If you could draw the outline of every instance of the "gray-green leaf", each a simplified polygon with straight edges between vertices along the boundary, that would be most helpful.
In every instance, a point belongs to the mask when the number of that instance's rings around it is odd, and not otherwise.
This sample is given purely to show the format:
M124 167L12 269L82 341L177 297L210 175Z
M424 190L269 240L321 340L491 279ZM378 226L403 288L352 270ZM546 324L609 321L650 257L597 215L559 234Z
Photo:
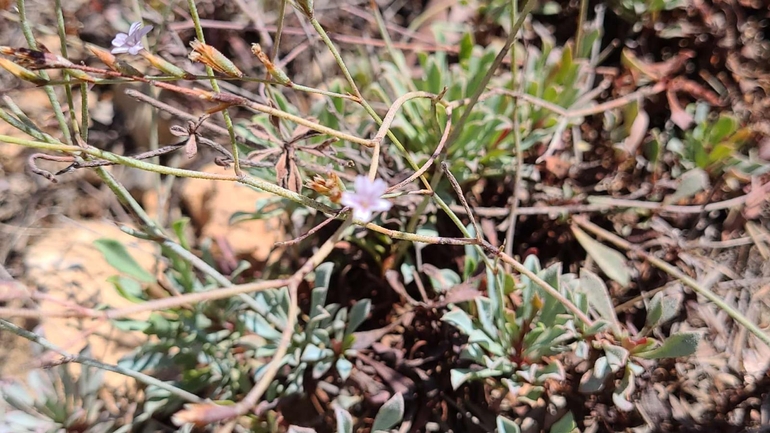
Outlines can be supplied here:
M595 240L579 228L573 225L572 230L577 240L586 251L594 260L602 271L610 278L619 283L623 286L627 286L630 282L631 276L631 272L626 262L625 256L619 252Z
M498 416L496 420L497 433L521 433L520 427L516 423L509 419L502 416Z
M359 326L365 321L369 313L371 306L371 301L368 299L362 299L357 302L350 310L348 322L345 333L345 335L349 335L356 331Z
M688 356L692 355L696 350L702 336L700 332L683 332L672 335L664 341L662 345L650 351L634 354L642 358L651 359L672 358Z
M606 320L611 324L613 332L617 335L620 331L620 329L612 300L605 284L599 276L585 269L581 269L580 278L580 288L585 293L590 304L599 315L602 318Z
M335 416L337 423L337 433L353 433L353 421L352 417L349 412L341 408L335 408Z
M404 400L401 393L396 393L393 397L386 402L379 410L375 418L372 429L373 432L387 431L402 421L404 413Z
M95 241L94 243L96 247L102 254L107 262L117 270L142 282L151 283L155 281L155 277L139 265L128 252L124 246L119 242L113 239L102 238Z

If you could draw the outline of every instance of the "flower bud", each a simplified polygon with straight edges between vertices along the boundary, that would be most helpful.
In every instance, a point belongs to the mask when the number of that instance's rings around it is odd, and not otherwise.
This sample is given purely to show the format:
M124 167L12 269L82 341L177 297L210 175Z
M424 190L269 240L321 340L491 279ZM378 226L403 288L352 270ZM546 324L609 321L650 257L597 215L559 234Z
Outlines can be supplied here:
M195 39L190 44L193 50L188 56L191 61L202 63L221 73L232 77L239 78L243 77L243 73L226 57L212 46L203 43Z
M252 52L264 65L270 74L275 80L281 84L291 87L293 84L289 78L281 69L277 68L264 51L262 50L260 44L254 43L251 47Z
M92 83L96 83L97 79L89 75L83 71L75 69L65 69L66 72L73 78L86 82Z
M117 72L118 70L116 65L117 63L117 58L111 53L109 51L97 46L88 44L86 48L108 67L112 70Z
M194 75L180 68L157 55L153 54L146 50L142 50L140 53L150 64L159 70L169 75L179 78L186 79L190 79L194 78Z
M4 58L0 58L0 66L8 71L18 78L27 81L31 82L37 85L44 85L48 83L48 81L32 71L25 68L9 60Z

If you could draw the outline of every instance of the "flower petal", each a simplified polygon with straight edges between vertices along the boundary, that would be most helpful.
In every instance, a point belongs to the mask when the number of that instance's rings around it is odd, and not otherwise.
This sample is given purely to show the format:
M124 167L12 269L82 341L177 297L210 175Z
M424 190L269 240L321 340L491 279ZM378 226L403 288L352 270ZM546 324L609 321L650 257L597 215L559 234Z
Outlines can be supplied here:
M112 43L113 46L120 46L124 45L128 37L128 35L124 33L118 33L113 40Z
M111 53L114 54L118 54L127 53L129 50L129 48L124 46L119 46L121 47L116 47L111 50Z
M137 31L135 32L134 36L136 39L136 41L140 41L142 37L143 37L150 32L153 28L153 26L149 25L143 27Z
M360 201L356 195L348 191L344 191L340 200L340 203L345 206L350 206L348 207L354 208L360 205Z
M132 35L139 30L142 25L143 24L139 21L135 21L137 22L133 22L130 26L128 34L129 36Z
M387 183L383 180L378 178L373 181L372 186L372 192L377 194L375 195L380 196L384 194L388 187Z
M390 210L392 208L392 204L390 201L383 199L378 199L371 205L368 207L373 211L378 211L382 212Z
M368 190L369 182L370 184L368 177L359 175L355 178L354 185L355 190L356 194L359 194L364 193Z
M354 209L353 215L355 219L359 220L363 222L368 222L372 219L372 215L373 216L371 211L367 209Z

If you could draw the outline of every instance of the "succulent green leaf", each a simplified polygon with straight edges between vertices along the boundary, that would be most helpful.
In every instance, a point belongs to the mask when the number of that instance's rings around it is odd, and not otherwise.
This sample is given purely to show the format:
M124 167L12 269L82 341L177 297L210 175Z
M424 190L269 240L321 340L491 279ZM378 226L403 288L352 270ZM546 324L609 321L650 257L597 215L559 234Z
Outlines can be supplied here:
M458 389L461 385L467 381L477 379L500 376L502 371L491 369L474 370L465 368L458 368L450 371L450 382L452 385L453 389Z
M572 433L579 432L578 427L571 412L567 412L566 414L555 423L552 426L549 431L551 433Z
M477 329L473 322L471 317L464 311L456 307L443 315L441 320L451 324L464 334L469 335Z
M332 365L332 361L320 361L313 364L312 374L313 378L317 380L324 376L328 372Z
M614 391L612 396L613 402L619 410L627 412L634 410L634 405L630 400L631 397L635 389L635 382L632 370L630 368L626 368L624 376L619 385Z
M595 361L594 368L584 373L579 384L579 392L586 394L591 394L601 392L604 388L609 378L612 374L612 371L606 357L602 356Z
M327 356L330 351L326 349L322 349L312 344L308 344L303 351L301 358L301 361L308 362L316 362L321 360Z
M136 303L140 303L147 300L142 285L134 279L121 276L112 276L107 279L114 287L120 296L129 301Z
M628 350L622 347L611 344L607 342L602 342L602 348L603 348L608 362L613 372L617 372L620 368L625 366L628 360L629 353Z
M433 289L437 292L444 292L461 283L462 281L460 276L454 271L452 269L444 268L435 273L431 273L429 276Z

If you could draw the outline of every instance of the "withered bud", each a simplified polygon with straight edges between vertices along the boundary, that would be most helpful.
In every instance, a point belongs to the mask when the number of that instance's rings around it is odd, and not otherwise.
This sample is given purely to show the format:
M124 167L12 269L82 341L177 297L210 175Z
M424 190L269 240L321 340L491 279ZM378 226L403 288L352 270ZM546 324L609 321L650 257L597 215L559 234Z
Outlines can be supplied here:
M118 59L110 51L94 45L88 44L87 49L93 54L109 68L114 71L119 72L116 65Z
M193 50L188 56L191 61L202 63L221 73L232 77L239 78L243 77L243 73L226 57L212 46L205 44L195 39L190 44Z
M146 50L142 50L140 53L150 64L159 70L167 74L178 78L189 79L194 78L194 75L180 68L159 56L151 53Z
M291 81L287 75L280 69L275 66L273 62L269 58L268 56L262 49L259 43L253 43L251 47L252 52L264 65L270 74L275 80L281 84L291 87L293 83Z
M3 49L3 54L12 55L16 60L17 64L33 69L39 69L47 67L56 68L69 66L73 65L70 61L52 53L44 51L33 50L26 48L19 48L15 49L11 48Z
M21 66L9 60L4 58L0 58L0 67L5 69L18 78L27 81L31 82L37 85L44 85L49 82L32 71Z
M313 179L308 181L307 182L306 186L322 195L329 197L332 202L336 204L340 201L342 194L342 186L339 177L333 172L328 172L328 179L326 179L320 175L315 175Z

